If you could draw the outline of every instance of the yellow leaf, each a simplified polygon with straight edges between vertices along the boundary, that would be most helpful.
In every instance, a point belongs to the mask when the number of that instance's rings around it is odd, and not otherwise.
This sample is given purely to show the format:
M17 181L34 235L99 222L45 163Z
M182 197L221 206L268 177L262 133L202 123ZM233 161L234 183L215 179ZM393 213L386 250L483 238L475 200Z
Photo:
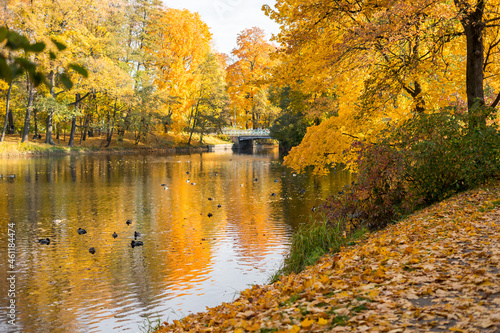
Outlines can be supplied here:
M309 327L314 323L314 320L307 318L301 322L301 326L304 328Z
M296 325L293 325L289 332L292 333L296 333L300 331L300 327Z
M235 330L234 333L243 333L243 330L240 328L239 328Z
M319 318L317 323L319 324L317 325L325 325L329 322L327 320L323 318Z
M260 324L257 322L252 323L250 322L243 322L242 326L243 326L245 330L249 331L253 331L261 329L260 328Z

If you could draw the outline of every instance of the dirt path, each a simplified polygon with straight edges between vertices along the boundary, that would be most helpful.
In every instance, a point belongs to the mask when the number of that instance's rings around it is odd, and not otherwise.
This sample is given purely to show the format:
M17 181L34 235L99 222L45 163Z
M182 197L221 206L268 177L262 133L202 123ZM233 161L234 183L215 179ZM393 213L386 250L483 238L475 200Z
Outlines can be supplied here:
M273 285L259 286L243 291L237 300L185 318L162 328L159 332L338 332L434 332L446 331L469 332L500 332L500 184L464 193L414 214L405 220L384 230L371 235L358 244L345 248L337 255L324 257L318 264L299 274L286 277Z

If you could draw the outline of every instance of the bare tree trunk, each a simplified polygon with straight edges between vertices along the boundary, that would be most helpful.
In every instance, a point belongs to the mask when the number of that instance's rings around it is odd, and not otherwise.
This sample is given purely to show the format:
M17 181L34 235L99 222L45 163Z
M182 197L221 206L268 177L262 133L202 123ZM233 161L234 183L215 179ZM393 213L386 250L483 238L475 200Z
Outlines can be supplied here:
M197 124L197 119L194 119L193 124L191 129L190 134L187 145L190 145L191 143L192 138L194 131L195 127Z
M8 121L7 134L14 134L15 132L14 120L13 116L13 112L9 112L8 117Z
M52 138L54 109L50 109L47 117L46 138L45 143L53 145L55 145L55 144ZM55 74L53 70L49 73L50 90L50 94L54 99L56 97L55 92Z
M203 143L203 137L205 129L205 121L202 122L203 125L201 126L200 137L200 145L204 144Z
M1 142L3 142L5 138L5 134L7 129L8 124L8 120L10 111L10 98L13 84L13 80L12 80L9 85L9 88L7 93L6 102L6 111L5 120L1 136L0 141Z
M34 137L39 139L40 135L38 131L38 111L35 107L33 110L34 124Z
M117 110L117 98L115 98L115 102L114 107L112 121L111 128L107 136L107 144L104 146L108 148L111 142L114 128L115 123L115 119Z
M78 92L76 95L75 93L75 113L72 118L72 124L71 128L70 137L68 144L69 147L73 147L74 145L74 140L76 129L76 113L77 113L79 109L80 95Z
M22 137L22 143L28 141L29 139L29 129L30 125L31 113L33 108L34 92L34 87L32 82L30 80L28 76L27 78L28 100L23 130Z
M189 138L187 144L190 145L193 133L198 122L199 110L199 106L200 102L199 98L194 111L192 111L192 113L193 123L191 129Z
M110 112L109 108L107 108L107 120L106 137L106 141L110 140L109 139L111 129L110 125L111 121Z
M86 141L90 122L91 118L91 114L87 114L84 119L83 130L81 134L80 141L80 146L82 143L82 141ZM89 136L90 138L90 135Z
M484 96L484 75L483 71L484 63L484 38L483 33L485 26L483 19L485 4L485 0L478 0L474 8L467 8L472 5L467 5L457 0L454 2L466 13L462 19L461 22L465 32L467 44L466 82L466 86L468 110L471 116L469 125L471 130L477 127L482 127L486 126L486 117L482 110L485 103Z

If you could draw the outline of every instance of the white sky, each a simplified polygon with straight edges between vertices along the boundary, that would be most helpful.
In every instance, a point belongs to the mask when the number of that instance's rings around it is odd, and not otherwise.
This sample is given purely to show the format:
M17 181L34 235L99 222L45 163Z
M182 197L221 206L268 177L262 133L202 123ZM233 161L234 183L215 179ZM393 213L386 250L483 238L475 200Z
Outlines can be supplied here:
M167 7L181 9L185 8L193 12L198 12L202 20L207 23L213 36L213 40L218 51L229 54L236 46L236 40L237 36L242 30L256 26L261 28L265 31L268 38L273 34L277 34L279 30L278 25L267 17L261 9L262 5L269 4L272 8L276 0L162 0Z

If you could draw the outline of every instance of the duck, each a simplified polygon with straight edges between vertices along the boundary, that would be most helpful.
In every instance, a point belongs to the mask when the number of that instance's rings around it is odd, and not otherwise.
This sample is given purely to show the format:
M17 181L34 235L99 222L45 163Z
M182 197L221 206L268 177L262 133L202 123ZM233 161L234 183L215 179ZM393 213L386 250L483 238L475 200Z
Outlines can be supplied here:
M272 196L276 196L276 193L273 192L271 195Z
M90 252L88 253L95 254L96 251L94 247L90 247L88 251Z
M143 242L141 241L132 240L131 243L131 247L133 248L137 246L143 246Z
M274 181L275 183L279 183L279 179L275 179Z
M44 239L40 239L37 241L41 244L45 245L49 245L50 243L50 239L48 238Z
M115 231L112 235L113 238L117 238L118 236L118 235Z
M191 173L188 171L186 171L186 174L189 175Z
M213 216L213 214L212 213L208 213L208 215L207 215L209 218Z
M134 238L137 239L139 237L141 237L141 233L137 231L135 231L134 234Z
M258 178L256 178L252 179L256 182L258 181Z
M211 197L209 197L208 200L211 201L214 199Z
M131 225L132 223L132 221L131 220L127 220L126 223L127 225Z
M217 208L221 208L222 207L220 203L219 205L218 203Z
M78 234L82 235L87 233L88 232L84 229L80 228L77 230Z

